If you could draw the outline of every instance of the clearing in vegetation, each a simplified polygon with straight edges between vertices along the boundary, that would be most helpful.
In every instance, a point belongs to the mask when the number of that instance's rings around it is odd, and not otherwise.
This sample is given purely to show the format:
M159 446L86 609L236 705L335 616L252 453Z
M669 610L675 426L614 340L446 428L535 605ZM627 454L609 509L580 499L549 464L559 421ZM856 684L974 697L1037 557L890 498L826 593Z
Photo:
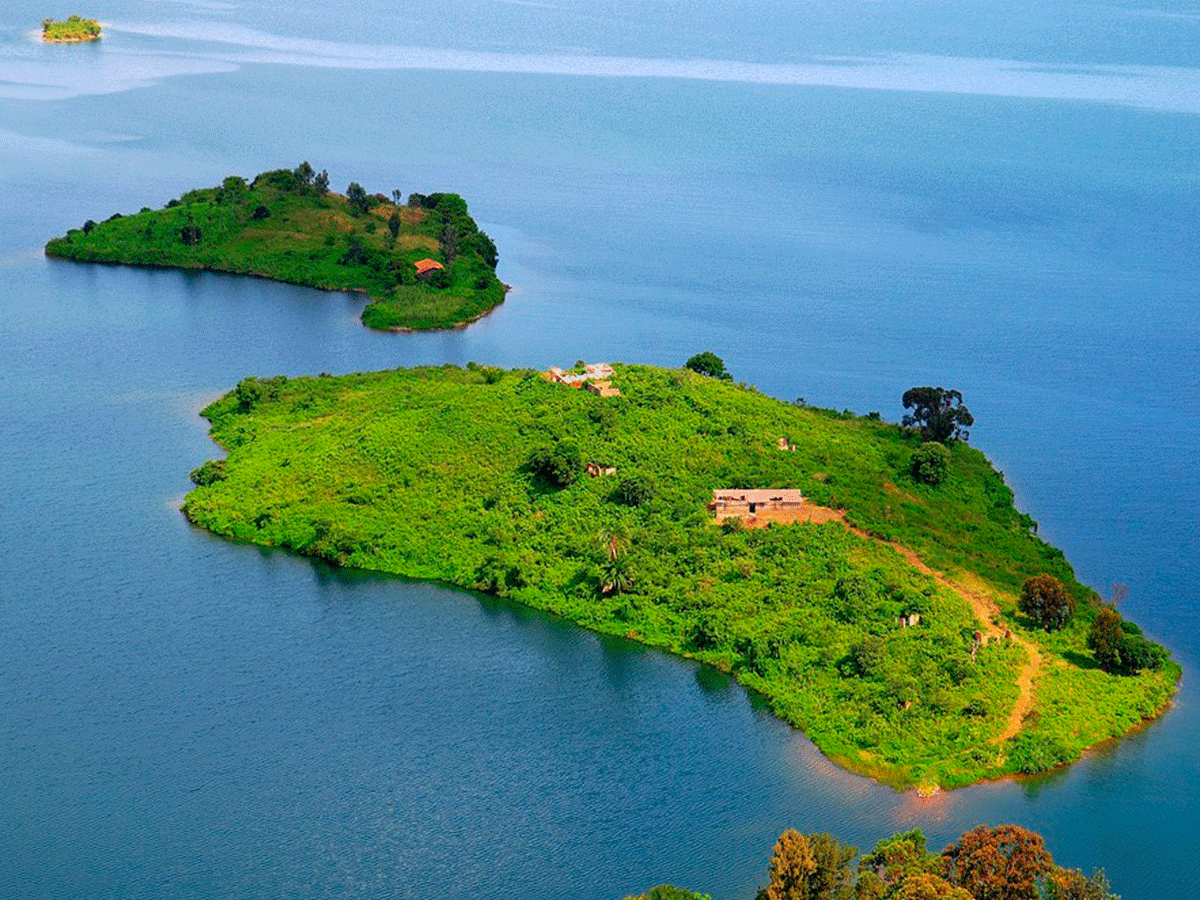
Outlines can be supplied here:
M564 388L534 373L470 365L315 378L247 379L203 412L229 457L200 466L184 509L190 520L226 537L293 550L344 565L448 582L558 613L581 625L693 657L736 675L836 762L899 787L952 787L1011 773L1040 771L1076 759L1089 745L1123 733L1166 707L1180 669L1163 658L1133 674L1108 674L1098 666L1086 638L1101 601L1076 579L1062 553L1035 536L1033 521L1014 508L1012 492L982 453L959 441L951 445L946 476L935 488L913 477L911 459L921 437L875 418L787 404L740 385L687 371L614 364L615 398ZM812 510L809 521L747 529L740 521L713 522L713 490L728 487L799 489ZM1056 632L1043 632L1016 607L1024 579L1043 573L1059 578L1079 603L1073 620ZM617 469L612 478L586 477L588 461ZM790 452L779 451L779 434L790 435Z
M81 261L206 270L258 276L328 290L365 292L372 300L362 314L364 325L388 331L461 327L491 311L504 300L505 288L496 276L497 248L469 215L466 202L455 193L411 194L405 204L400 193L368 195L360 185L352 182L344 196L328 190L328 175L304 163L295 170L265 171L250 182L236 176L227 177L219 187L190 191L161 209L113 216L100 223L90 221L45 245L48 256Z

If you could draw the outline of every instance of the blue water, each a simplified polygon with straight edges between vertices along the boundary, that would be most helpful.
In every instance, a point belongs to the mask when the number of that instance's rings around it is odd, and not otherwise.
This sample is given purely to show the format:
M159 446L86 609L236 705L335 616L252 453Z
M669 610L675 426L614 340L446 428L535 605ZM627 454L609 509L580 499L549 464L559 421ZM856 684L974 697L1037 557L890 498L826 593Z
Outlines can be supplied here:
M1200 14L1189 4L1100 3L556 2L263 3L111 0L81 11L109 24L99 45L46 48L31 37L45 5L11 0L0 13L0 598L0 897L614 897L669 879L730 899L751 897L781 828L828 829L863 846L900 827L922 826L937 846L978 822L1015 821L1043 832L1060 863L1104 867L1127 900L1189 896L1200 801L1200 723L1190 679L1200 652L1199 422ZM724 677L631 644L601 638L511 605L432 586L332 571L303 560L216 540L187 526L177 512L190 469L215 452L195 412L246 374L340 372L443 361L543 366L583 358L675 363L710 348L741 378L776 396L897 418L903 389L929 382L960 388L979 422L971 438L1003 468L1020 501L1093 586L1130 585L1124 611L1171 647L1186 669L1177 707L1161 722L1046 779L985 785L922 801L837 770ZM253 280L53 263L41 257L43 240L89 219L159 204L189 188L303 159L379 191L459 190L499 245L509 301L465 332L403 336L371 334L358 325L359 300Z

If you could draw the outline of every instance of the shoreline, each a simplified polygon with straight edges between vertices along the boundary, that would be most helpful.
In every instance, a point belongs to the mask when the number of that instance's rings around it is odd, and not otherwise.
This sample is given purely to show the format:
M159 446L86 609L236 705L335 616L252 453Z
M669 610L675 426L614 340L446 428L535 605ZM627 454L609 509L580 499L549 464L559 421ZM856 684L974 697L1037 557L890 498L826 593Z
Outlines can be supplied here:
M56 261L79 265L99 265L115 267L127 267L152 271L167 271L196 272L241 277L247 277L321 291L327 293L340 293L357 295L368 304L378 302L364 288L327 286L281 278L257 271L242 271L216 268L206 265L192 265L165 263L133 262L97 259L85 260L56 253L47 248L42 248L43 257ZM394 326L385 329L373 328L362 323L360 314L360 324L372 331L387 333L415 333L456 330L463 329L493 312L503 303L503 298L499 303L463 321L451 325L423 327ZM505 284L505 296L511 288Z
M1082 749L1077 757L1048 769L1033 773L1013 772L984 776L967 783L950 786L911 783L897 771L884 766L875 766L839 753L825 751L805 729L778 711L770 695L743 680L732 667L704 659L698 655L647 639L635 629L619 630L582 622L556 610L442 579L411 575L386 569L343 565L320 556L277 544L244 539L221 533L196 521L187 513L186 503L178 509L188 524L216 537L240 545L265 548L336 568L446 587L474 596L509 603L547 615L587 631L628 642L706 667L729 677L746 693L760 698L773 717L809 742L822 757L846 772L890 788L897 794L911 793L923 799L947 793L994 783L1035 781L1065 770L1083 761L1085 757L1111 746L1159 722L1174 705L1178 685L1182 678L1182 666L1174 682L1172 693L1150 716L1144 717L1119 734L1104 737Z

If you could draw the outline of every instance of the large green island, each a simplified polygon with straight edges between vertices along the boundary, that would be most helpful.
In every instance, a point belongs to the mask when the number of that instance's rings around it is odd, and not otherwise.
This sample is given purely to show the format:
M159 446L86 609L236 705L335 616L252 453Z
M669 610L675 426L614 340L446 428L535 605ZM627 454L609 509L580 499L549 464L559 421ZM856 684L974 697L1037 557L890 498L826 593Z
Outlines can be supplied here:
M47 256L78 261L192 269L251 275L328 290L363 292L372 300L361 315L365 325L382 330L411 330L460 327L488 313L504 300L505 288L496 276L497 248L470 216L465 201L455 193L411 194L405 203L400 192L371 194L352 182L344 196L330 191L328 175L304 163L296 169L264 172L249 182L238 176L227 177L219 187L191 191L157 211L145 208L135 215L115 215L98 224L92 220L45 245Z
M49 18L42 21L42 37L44 42L67 43L75 43L100 39L102 30L100 23L94 19L85 19L77 15L72 15L65 20L56 20Z
M690 371L621 364L599 372L505 370L471 364L332 377L248 379L203 411L227 457L198 467L183 510L191 521L228 538L289 549L341 565L447 582L550 611L589 628L689 656L732 673L840 765L899 787L950 788L1002 775L1043 771L1078 758L1091 745L1123 734L1167 707L1180 667L1076 578L1063 554L1037 537L1035 522L1014 507L1013 494L983 454L959 440L934 453L913 430L868 417L784 403L733 383ZM1053 616L1039 620L1029 597L1044 599ZM928 459L939 461L941 477L929 477Z

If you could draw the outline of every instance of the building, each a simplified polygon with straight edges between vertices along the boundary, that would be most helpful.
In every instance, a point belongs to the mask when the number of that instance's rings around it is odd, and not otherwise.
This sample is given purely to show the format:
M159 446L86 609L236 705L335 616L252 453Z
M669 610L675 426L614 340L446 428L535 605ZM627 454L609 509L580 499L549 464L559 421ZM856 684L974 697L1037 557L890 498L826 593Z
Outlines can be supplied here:
M729 517L749 517L765 512L799 510L803 502L803 495L799 489L714 489L713 500L709 507L718 518Z
M542 374L546 380L576 388L582 387L589 382L612 378L613 372L611 365L604 363L587 364L583 373L568 372L558 367L553 367ZM616 394L610 394L602 396L612 396Z
M615 475L617 471L616 467L610 466L605 466L592 462L588 462L585 467L587 474L592 477L602 477Z
M620 396L620 392L618 388L613 387L609 381L605 380L588 381L585 386L588 391L601 397L611 397Z
M415 262L414 267L419 278L423 278L428 276L435 271L444 270L445 266L441 263L431 258L425 258Z

